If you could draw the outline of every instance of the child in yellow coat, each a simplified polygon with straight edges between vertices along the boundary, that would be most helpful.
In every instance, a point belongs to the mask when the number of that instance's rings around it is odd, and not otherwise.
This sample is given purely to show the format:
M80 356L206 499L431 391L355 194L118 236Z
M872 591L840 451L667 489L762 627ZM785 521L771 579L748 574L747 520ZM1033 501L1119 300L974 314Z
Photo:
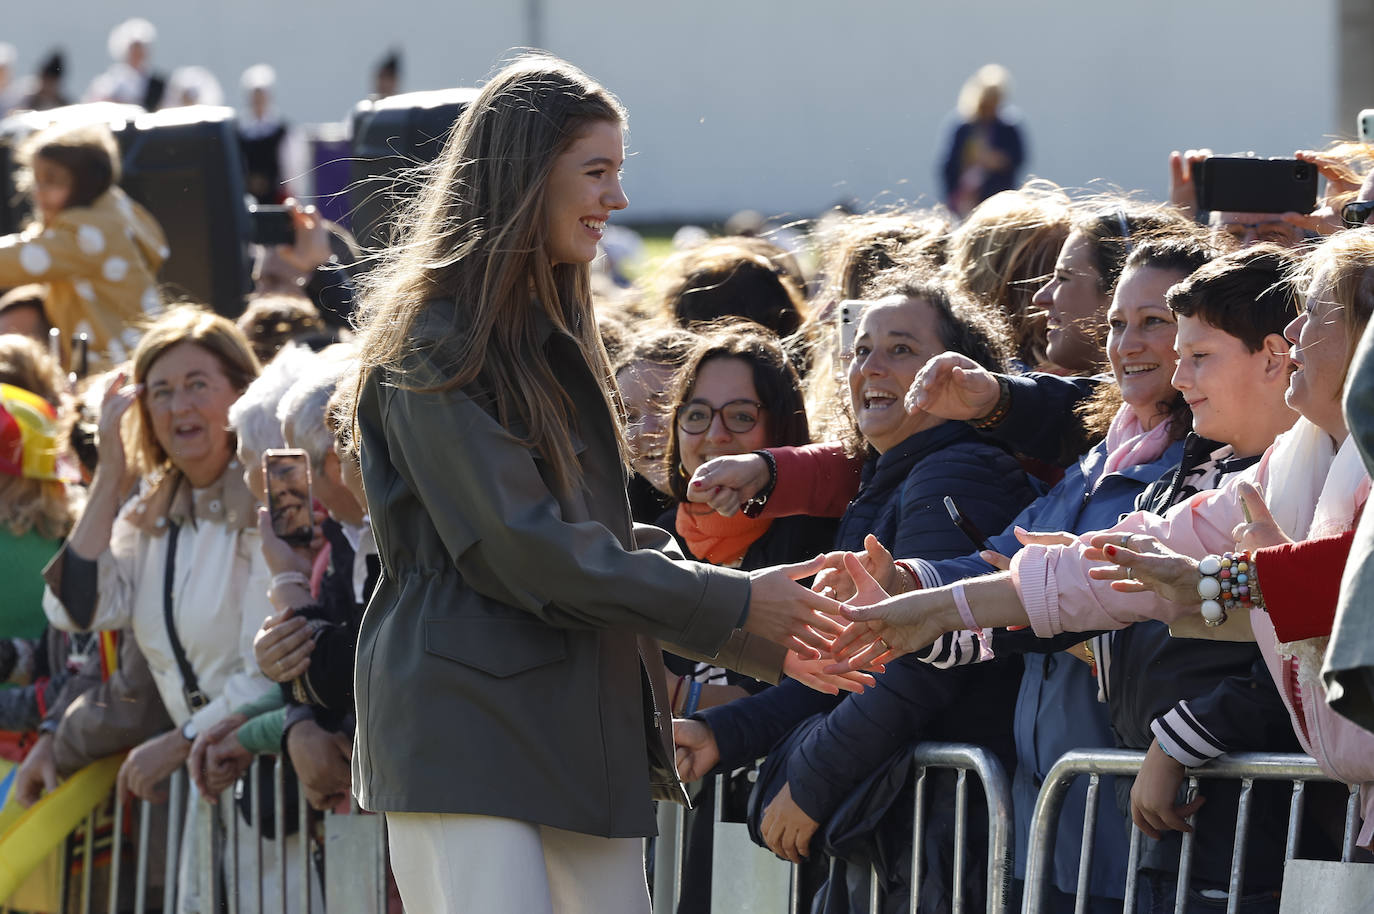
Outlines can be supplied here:
M21 184L31 195L36 219L24 232L0 237L0 289L31 283L46 284L45 310L49 323L60 331L65 348L78 332L90 335L91 353L100 361L121 362L137 341L140 322L162 310L162 300L156 284L156 272L169 253L166 237L154 217L117 187L120 160L114 137L105 125L84 125L58 125L35 134L20 148Z

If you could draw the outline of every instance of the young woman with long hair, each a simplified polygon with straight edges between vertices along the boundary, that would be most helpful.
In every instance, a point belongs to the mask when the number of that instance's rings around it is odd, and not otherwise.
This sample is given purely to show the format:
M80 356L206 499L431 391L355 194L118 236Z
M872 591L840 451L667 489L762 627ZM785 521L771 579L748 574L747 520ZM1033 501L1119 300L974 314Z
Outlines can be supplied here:
M357 662L354 791L365 808L387 813L395 874L407 908L428 911L648 910L641 839L655 830L651 798L683 795L674 767L659 639L700 654L738 661L751 635L802 649L826 647L837 605L791 580L815 572L818 562L750 573L678 560L664 531L631 523L626 496L626 453L611 372L592 311L588 269L609 216L629 203L620 185L625 112L613 96L571 65L543 54L519 58L496 74L459 119L421 192L400 222L405 231L367 280L361 310L361 374L354 411L367 495L384 573L360 627Z

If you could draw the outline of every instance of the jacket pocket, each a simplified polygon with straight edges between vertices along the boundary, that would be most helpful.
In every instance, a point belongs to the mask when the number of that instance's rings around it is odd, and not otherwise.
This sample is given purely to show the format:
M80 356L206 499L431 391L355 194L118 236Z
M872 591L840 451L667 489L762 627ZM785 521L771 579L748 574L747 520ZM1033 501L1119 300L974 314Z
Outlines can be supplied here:
M427 653L457 662L495 677L505 678L564 660L567 655L566 633L536 620L469 617L454 619L425 619L425 649Z

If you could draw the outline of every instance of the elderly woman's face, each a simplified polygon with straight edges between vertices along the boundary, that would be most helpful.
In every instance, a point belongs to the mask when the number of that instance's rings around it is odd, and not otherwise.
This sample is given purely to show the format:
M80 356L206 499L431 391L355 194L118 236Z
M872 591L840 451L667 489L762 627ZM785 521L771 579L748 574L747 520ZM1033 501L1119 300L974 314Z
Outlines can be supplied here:
M144 380L143 400L154 436L173 464L197 487L207 485L218 477L231 457L228 411L239 395L228 379L218 358L211 352L192 342L185 342L170 348L152 364Z

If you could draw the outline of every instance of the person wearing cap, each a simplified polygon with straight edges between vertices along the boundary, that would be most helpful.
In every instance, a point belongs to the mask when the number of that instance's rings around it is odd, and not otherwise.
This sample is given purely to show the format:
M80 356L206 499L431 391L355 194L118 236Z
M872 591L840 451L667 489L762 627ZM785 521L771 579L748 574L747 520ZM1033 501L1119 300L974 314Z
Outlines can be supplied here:
M135 17L121 23L111 30L107 42L107 48L113 62L110 67L95 78L87 90L84 101L104 101L140 105L149 111L157 111L166 89L166 79L163 74L153 71L150 60L152 47L157 37L157 30L148 20Z

